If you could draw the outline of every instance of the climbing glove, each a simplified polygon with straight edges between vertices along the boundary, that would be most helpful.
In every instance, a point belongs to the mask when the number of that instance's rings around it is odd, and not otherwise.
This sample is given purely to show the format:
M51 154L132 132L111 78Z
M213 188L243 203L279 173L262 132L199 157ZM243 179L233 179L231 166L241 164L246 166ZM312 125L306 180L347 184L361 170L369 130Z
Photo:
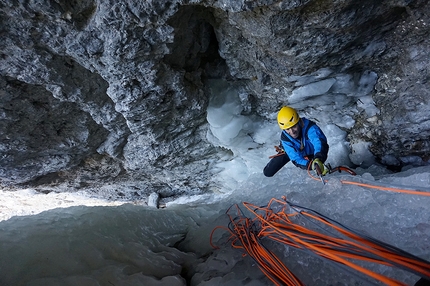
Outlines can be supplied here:
M328 169L323 163L320 159L317 158L312 161L312 170L315 170L317 165L321 171L321 175L323 175L323 176L327 174L329 170Z

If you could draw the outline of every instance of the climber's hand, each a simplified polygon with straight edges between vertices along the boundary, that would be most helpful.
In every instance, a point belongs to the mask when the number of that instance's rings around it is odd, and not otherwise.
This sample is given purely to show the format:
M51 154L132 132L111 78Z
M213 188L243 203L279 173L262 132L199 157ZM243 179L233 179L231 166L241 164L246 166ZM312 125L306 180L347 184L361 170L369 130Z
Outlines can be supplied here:
M316 170L317 166L321 172L321 176L322 174L323 176L327 174L329 170L328 169L323 163L321 160L317 158L312 161L312 170Z

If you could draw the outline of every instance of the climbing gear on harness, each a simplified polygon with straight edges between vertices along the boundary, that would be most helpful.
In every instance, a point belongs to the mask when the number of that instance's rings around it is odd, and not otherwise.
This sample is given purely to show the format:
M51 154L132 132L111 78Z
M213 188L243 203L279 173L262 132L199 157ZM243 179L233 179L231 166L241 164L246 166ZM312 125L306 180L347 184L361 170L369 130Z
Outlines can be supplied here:
M300 118L295 109L291 107L285 106L281 108L282 109L278 112L277 119L279 127L283 130L290 128L297 124L299 122Z
M270 156L269 157L269 158L273 158L278 156L286 154L285 153L285 152L282 147L282 145L278 145L280 146L274 146L275 150L276 150L277 154Z

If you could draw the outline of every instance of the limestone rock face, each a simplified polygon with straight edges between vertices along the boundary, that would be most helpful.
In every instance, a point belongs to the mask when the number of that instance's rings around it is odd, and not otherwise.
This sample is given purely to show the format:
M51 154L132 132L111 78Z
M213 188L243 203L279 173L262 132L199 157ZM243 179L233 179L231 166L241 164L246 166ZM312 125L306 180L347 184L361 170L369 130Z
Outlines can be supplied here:
M142 190L149 195L154 189L163 197L176 196L179 190L194 194L205 192L211 185L210 160L219 157L218 149L206 140L208 127L206 116L209 99L207 84L209 79L221 79L237 84L242 90L241 103L246 114L267 119L284 104L292 104L310 118L318 119L322 113L329 114L329 121L320 123L337 125L346 131L350 142L369 142L372 153L382 162L401 166L403 157L418 156L426 160L430 150L429 74L430 48L430 4L424 0L355 1L351 0L327 1L313 0L303 1L187 0L127 1L123 0L41 1L0 0L0 131L0 179L5 184L27 184L74 188L114 184Z

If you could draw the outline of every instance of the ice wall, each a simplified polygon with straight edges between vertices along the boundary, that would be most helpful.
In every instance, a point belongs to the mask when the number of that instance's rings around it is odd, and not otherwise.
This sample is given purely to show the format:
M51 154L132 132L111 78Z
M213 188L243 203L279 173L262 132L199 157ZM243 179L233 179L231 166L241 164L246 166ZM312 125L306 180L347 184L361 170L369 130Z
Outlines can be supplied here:
M231 204L246 201L263 206L273 197L279 198L284 195L294 203L311 208L357 230L430 261L430 213L428 209L430 197L403 194L341 184L340 180L351 179L389 186L412 186L427 191L430 180L430 167L413 168L399 174L386 174L385 169L375 166L368 170L357 169L359 175L354 178L340 173L327 176L327 185L309 178L302 170L288 166L273 178L256 177L238 184L236 192L218 203L205 205L200 202L171 205L166 209L157 210L131 204L107 207L74 207L50 210L33 216L19 216L0 222L0 285L190 285L272 285L250 257L242 255L243 251L232 248L227 239L229 235L223 228L214 232L213 241L220 249L212 249L209 238L213 229L218 226L227 226L228 220L224 213ZM375 281L351 271L340 268L332 263L318 259L305 252L299 252L281 245L269 244L270 248L278 254L292 271L307 285L381 285ZM379 266L376 270L411 285L419 278L415 274Z
M0 223L1 232L0 237L0 285L186 285L186 276L192 274L193 265L199 262L198 254L180 250L180 244L192 230L200 225L212 215L216 210L201 208L158 210L145 208L141 206L124 205L119 207L75 207L56 209L32 216L19 216ZM195 251L201 248L209 249L208 236L197 237L193 242Z

